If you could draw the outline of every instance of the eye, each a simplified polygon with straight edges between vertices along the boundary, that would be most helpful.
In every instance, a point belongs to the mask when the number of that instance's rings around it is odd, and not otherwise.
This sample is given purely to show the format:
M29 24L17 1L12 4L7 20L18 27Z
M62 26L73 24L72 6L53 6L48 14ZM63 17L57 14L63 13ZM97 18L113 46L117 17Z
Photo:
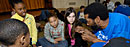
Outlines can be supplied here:
M22 9L27 9L25 7Z
M23 9L20 8L19 10L21 11Z
M71 16L68 16L69 19Z
M75 17L74 15L73 17Z

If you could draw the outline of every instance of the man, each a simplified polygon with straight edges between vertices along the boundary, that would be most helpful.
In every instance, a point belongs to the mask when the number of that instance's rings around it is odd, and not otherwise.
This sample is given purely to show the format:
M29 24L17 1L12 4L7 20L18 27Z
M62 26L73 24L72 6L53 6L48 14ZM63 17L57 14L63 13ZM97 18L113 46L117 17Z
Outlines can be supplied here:
M100 31L103 33L100 33L104 36L102 38L106 37L104 38L106 39L102 41L107 41L113 38L122 37L128 39L130 39L129 35L130 37L130 28L129 30L130 26L130 20L127 16L117 13L108 13L107 8L103 5L99 3L92 3L92 4L85 8L84 15L85 13L85 18L87 21L87 25L90 26L94 26L99 28L99 26L102 30ZM84 36L86 36L85 32L82 36L83 39L86 40L90 38ZM98 42L97 40L96 42Z
M6 20L0 21L0 37L1 47L28 47L29 45L30 40L29 36L29 32L28 28L26 24L18 20L14 19L8 19Z
M12 0L10 4L12 5L13 11L17 12L10 18L15 19L17 19L24 22L28 27L29 28L30 36L31 40L32 40L30 44L34 46L37 46L35 45L37 41L37 30L35 20L33 16L27 13L26 14L26 9L25 4L21 1L23 0L14 0L13 2Z

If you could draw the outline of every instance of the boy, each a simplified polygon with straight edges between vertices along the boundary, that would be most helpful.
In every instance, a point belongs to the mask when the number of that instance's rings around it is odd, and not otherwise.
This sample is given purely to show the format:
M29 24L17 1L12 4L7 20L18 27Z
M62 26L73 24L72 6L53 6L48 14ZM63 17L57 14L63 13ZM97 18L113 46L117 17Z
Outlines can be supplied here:
M28 28L26 24L18 20L14 19L9 19L1 21L0 22L0 37L1 47L28 47L30 41L29 36L29 32Z
M87 24L87 22L84 17L84 12L85 6L80 6L80 10L77 14L80 21L83 23Z
M58 19L56 15L50 15L48 20L49 22L45 25L44 34L45 37L44 38L40 38L39 41L38 41L41 46L46 47L67 47L68 44L64 37L64 23Z
M23 0L15 0L17 1L12 1L11 3L13 10L13 11L17 12L10 18L15 19L17 19L24 22L28 27L29 28L30 36L31 40L32 40L30 44L34 46L37 46L35 45L37 41L37 32L35 20L33 16L27 13L26 14L26 9L25 4L21 1Z

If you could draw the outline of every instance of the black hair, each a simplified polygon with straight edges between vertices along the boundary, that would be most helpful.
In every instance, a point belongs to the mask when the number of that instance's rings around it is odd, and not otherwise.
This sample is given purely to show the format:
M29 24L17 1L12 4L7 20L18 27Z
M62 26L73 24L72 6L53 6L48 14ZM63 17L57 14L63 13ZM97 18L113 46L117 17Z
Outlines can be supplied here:
M12 45L14 44L17 39L18 36L21 35L25 35L26 36L28 32L29 34L29 31L27 25L21 21L14 19L8 19L6 20L0 21L0 42L5 45L7 46Z
M75 20L72 24L73 26L71 30L71 34L73 39L75 34L74 32L75 32L74 28L75 30L77 20L76 13L74 9L75 8L70 7L66 9L68 10L65 11L65 19L64 17L65 21L65 37L68 36L69 36L68 33L69 29L68 31L68 24L70 24L67 19L68 16L72 13L76 14L75 15Z
M48 16L48 20L49 22L49 18L52 17L58 18L56 14L53 14L51 12Z
M107 3L108 2L104 1L101 3L107 7Z
M55 14L51 14L51 12L48 16L48 18L52 17L56 17L57 19L57 15Z
M85 8L85 6L80 6L80 9Z
M107 9L103 4L95 2L96 3L93 3L89 5L85 8L84 14L88 14L89 15L88 18L90 18L94 20L98 15L101 19L101 20L105 20L109 17L108 14L108 10Z
M70 7L66 9L65 13L65 17L64 20L65 18L65 23L68 24L70 24L67 19L68 16L72 13L74 13L75 15L75 22L77 18L76 16L76 10L75 12L74 8Z
M124 4L129 5L130 5L130 0L124 0Z
M116 3L115 1L115 6L117 6L121 5L121 4L118 0Z
M15 6L15 4L21 3L25 3L21 0L8 0L10 4L12 7L13 9Z

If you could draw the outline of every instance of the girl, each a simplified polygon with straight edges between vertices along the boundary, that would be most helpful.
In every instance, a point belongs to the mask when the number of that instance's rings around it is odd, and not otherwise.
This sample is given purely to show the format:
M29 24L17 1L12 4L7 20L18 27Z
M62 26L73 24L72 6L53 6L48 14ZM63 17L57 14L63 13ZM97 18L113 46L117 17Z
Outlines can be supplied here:
M62 21L58 19L57 15L50 15L48 19L48 21L45 26L44 31L44 37L39 39L37 44L42 46L43 47L68 47L68 44L64 37L64 22L62 22Z
M83 46L83 41L80 34L75 32L76 23L78 22L76 15L76 13L74 9L70 7L70 8L67 9L65 13L65 37L68 42L68 45L72 47L79 47Z

